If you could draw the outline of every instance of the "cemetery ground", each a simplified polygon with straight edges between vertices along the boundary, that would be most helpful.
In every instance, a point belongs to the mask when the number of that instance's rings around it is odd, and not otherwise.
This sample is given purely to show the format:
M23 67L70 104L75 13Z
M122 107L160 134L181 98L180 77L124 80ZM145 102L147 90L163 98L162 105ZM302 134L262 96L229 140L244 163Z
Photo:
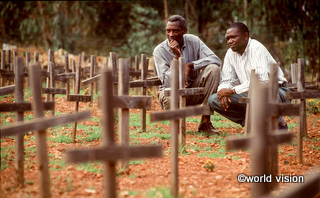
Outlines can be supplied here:
M244 128L227 120L217 113L210 118L214 126L223 133L219 135L209 135L197 132L200 116L186 118L186 148L179 148L179 191L180 197L250 197L250 183L238 183L237 178L238 174L243 173L250 176L250 150L246 149L234 151L227 151L225 144L226 138L232 136L243 136ZM103 180L103 162L98 162L79 164L69 164L65 162L65 154L68 149L95 148L101 147L101 123L102 111L98 107L98 98L95 94L93 104L85 103L79 103L79 111L90 110L93 118L84 121L78 122L76 143L72 143L72 123L47 129L47 143L52 197L103 197L104 193ZM141 132L140 123L140 110L130 110L130 145L161 144L163 148L163 158L130 160L129 170L121 170L117 163L117 189L118 197L170 197L170 121L150 122L150 113L162 111L156 96L156 91L148 89L149 93L153 96L152 109L147 111L147 132ZM317 101L310 100L307 104L308 109L307 120L308 136L303 139L303 164L299 164L296 159L297 147L296 135L297 131L297 117L285 117L290 131L294 131L294 138L292 143L279 146L279 174L288 175L306 175L309 171L320 168L320 116L310 112L319 110ZM24 135L25 152L24 165L24 173L25 183L23 187L17 186L14 175L14 136L1 138L1 178L0 197L39 197L39 187L36 140L34 131ZM55 115L61 115L74 112L74 103L66 101L66 96L56 95L55 100ZM12 125L14 121L15 113L1 113L1 127ZM0 103L14 103L14 95L0 96ZM30 89L26 88L25 93L25 102L32 102ZM293 184L281 182L275 194ZM33 112L24 112L25 123L33 119ZM118 120L115 114L115 131L118 131ZM52 112L46 111L46 117L50 117Z

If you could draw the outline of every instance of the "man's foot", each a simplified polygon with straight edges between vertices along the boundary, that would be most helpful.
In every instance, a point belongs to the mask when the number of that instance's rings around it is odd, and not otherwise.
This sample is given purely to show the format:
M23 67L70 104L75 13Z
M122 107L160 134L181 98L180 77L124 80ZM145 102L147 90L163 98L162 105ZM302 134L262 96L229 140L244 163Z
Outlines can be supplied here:
M279 118L279 122L278 129L280 130L284 130L288 129L287 123L286 122L282 116L280 117Z
M211 134L220 134L219 131L218 131L215 129L210 121L206 121L208 122L205 122L199 125L198 130L198 132L205 132Z

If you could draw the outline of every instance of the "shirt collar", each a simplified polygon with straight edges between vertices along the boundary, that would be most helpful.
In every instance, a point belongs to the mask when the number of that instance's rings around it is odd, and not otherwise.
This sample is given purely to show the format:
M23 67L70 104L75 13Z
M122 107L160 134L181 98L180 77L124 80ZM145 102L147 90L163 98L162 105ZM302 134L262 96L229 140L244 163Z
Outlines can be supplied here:
M249 50L249 48L251 41L251 39L250 36L245 50L243 54L241 55L247 54Z

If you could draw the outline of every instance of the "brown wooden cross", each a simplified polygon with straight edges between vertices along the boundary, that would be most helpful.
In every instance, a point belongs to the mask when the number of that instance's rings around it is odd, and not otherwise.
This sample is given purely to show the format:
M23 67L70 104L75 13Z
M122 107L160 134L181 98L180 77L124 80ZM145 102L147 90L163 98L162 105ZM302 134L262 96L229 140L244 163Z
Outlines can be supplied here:
M180 104L179 102L180 108L182 108L186 107L186 96L189 95L199 95L204 94L204 89L203 87L191 88L186 88L185 85L185 74L184 76L185 70L185 58L180 56L179 61L179 75L178 77L179 81L179 85L178 94L180 98ZM186 120L184 119L187 117L182 117L181 119L180 117L179 128L179 132L180 136L179 137L181 146L184 147L186 144L186 128L185 124ZM164 95L167 97L171 96L170 95L170 89L172 88L167 88L164 91ZM209 111L205 113L209 114L213 114L212 113L209 107ZM202 114L204 113L206 112L202 112Z
M46 134L45 129L47 128L56 126L79 120L91 118L90 110L84 112L56 117L46 118L44 116L44 105L42 101L41 94L41 81L39 77L41 69L39 64L35 64L30 67L30 79L32 95L33 99L32 104L32 108L34 112L35 118L32 122L25 123L21 121L16 122L13 126L7 127L1 129L1 137L13 135L22 135L27 132L34 130L37 130L36 136L37 138L36 143L38 152L40 176L40 182L39 182L41 186L40 191L41 197L50 197L50 182L48 164L47 150L46 141Z
M279 104L277 99L273 97L278 95L277 69L277 65L273 65L270 74L270 82L269 93L267 87L263 87L260 83L257 75L255 73L251 79L252 83L252 98L250 101L251 105L250 109L251 119L251 136L248 136L240 138L227 138L227 149L230 150L247 148L251 148L252 158L251 175L263 176L265 174L272 174L272 183L252 183L252 197L259 197L268 194L275 185L275 177L278 173L277 170L277 156L274 155L276 149L276 155L278 151L277 145L279 144L291 142L292 136L292 132L278 131L277 128L277 121L275 118L280 115L298 115L298 106L295 104ZM274 121L276 121L276 126L274 122Z
M80 95L80 87L81 69L80 61L81 59L81 55L79 58L79 63L76 68L75 77L75 90L74 88L75 94L68 94L67 97L67 101L71 102L75 102L75 112L78 112L79 106L79 102L91 102L93 101L93 94L91 85L90 87L90 92L92 95ZM77 122L74 122L73 124L72 139L75 144L77 127ZM91 56L91 68L93 68L95 63L95 56Z
M178 108L178 100L179 96L178 92L179 82L178 83L179 77L179 71L178 73L179 61L177 60L173 60L171 66L171 87L170 110L162 112L154 113L150 114L150 119L152 122L166 120L170 120L171 138L171 192L173 196L178 197L179 192L178 169L178 154L179 140L178 136L179 130L179 119L182 118L203 114L203 112L207 112L210 110L208 106L199 106L201 105L190 107Z
M113 107L115 108L114 97L109 97L113 95L113 79L111 71L102 71L102 80L101 84L106 86L102 86L101 96L103 101L101 103L103 114L102 122L103 126L103 131L102 138L103 144L102 148L94 149L74 150L70 150L66 152L66 158L67 162L72 163L78 163L90 161L103 161L105 164L105 197L111 198L116 197L116 175L115 164L117 160L127 159L132 158L147 158L162 157L162 145L135 146L120 146L116 145L115 140L114 126L113 123L114 122Z
M31 103L25 103L24 100L23 88L24 80L24 69L23 58L18 58L17 56L18 61L14 61L18 64L15 65L15 85L13 85L13 90L15 97L15 103L5 104L0 104L0 112L16 112L16 122L23 121L23 116L24 112L33 110L31 108ZM24 151L23 134L19 134L14 138L16 138L15 145L15 168L17 181L18 185L24 186L24 159L23 161ZM44 103L44 109L46 110L50 110L54 109L54 103L52 102L48 102Z
M289 92L286 93L286 97L289 99L298 99L299 106L300 110L300 113L298 121L298 127L297 148L298 150L297 155L297 159L299 163L303 163L303 157L302 153L303 149L303 136L308 134L307 133L306 110L306 99L315 98L320 98L320 90L305 90L304 68L304 63L303 59L298 59L298 66L297 71L298 69L297 78L297 91Z

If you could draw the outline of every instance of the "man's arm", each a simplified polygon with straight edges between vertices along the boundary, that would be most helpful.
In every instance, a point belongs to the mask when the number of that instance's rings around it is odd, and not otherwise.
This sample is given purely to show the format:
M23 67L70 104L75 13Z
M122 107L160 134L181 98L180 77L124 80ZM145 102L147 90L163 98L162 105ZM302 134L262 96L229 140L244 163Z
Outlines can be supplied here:
M204 69L207 65L212 64L216 64L219 66L221 66L222 63L218 56L203 42L198 37L199 41L199 55L198 60L191 62L194 64L194 68L195 70Z
M163 49L156 47L153 53L155 68L157 71L158 76L161 81L163 86L166 87L170 87L170 77L171 73L170 66L170 60L168 60L168 58L172 60L174 56L171 55Z

